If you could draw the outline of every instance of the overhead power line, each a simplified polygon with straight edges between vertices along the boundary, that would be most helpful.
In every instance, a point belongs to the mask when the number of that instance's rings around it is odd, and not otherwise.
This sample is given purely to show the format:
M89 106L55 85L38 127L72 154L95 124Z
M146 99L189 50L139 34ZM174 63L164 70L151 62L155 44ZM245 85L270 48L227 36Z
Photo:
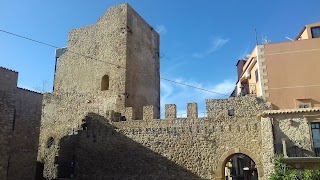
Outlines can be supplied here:
M59 47L46 43L32 39L24 36L20 35L10 32L3 30L0 29L1 32L15 36L21 38L31 41L41 44L47 46L58 49Z
M186 86L192 88L208 92L217 94L225 96L230 96L228 95L216 92L202 88L198 87L183 83L179 82L164 78L160 78L160 79L174 83Z
M43 45L47 46L52 48L59 49L60 47L54 45L41 41L37 40L24 36L14 33L0 29L0 33L1 32L27 40ZM229 95L213 91L199 87L198 87L180 82L179 82L165 78L162 78L160 77L161 80L167 81L173 83L174 83L192 88L207 92L211 93L225 96L229 96ZM71 51L67 49L68 52L81 56L85 57L85 58L101 62L109 64L115 66L119 68L125 69L129 71L131 71L126 68L119 65L101 60L87 55L82 54L77 52ZM155 76L152 74L146 74L146 73L133 70L132 71L136 72L141 73L144 75Z

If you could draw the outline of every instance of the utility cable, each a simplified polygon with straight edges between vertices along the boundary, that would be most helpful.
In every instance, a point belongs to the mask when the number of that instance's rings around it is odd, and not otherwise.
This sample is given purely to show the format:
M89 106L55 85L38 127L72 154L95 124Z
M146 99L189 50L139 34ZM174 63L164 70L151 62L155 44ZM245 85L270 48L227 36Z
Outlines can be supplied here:
M44 42L27 37L17 34L7 31L0 29L0 33L1 32L14 36L27 40L43 45L47 46L52 48L59 49L60 47ZM192 88L215 94L226 96L230 97L229 96L229 95L213 91L199 87L194 86L187 84L179 82L165 78L161 78L160 76L160 79L166 81L178 84ZM67 49L66 51L67 51L74 54L85 57L85 58L101 62L109 64L118 67L116 68L121 68L131 71L126 68L119 65L101 60L87 55L82 54L77 52L71 51ZM143 73L145 72L133 71L136 72L141 73L145 75L147 75L149 74ZM150 74L148 75L151 76L155 76L151 74Z

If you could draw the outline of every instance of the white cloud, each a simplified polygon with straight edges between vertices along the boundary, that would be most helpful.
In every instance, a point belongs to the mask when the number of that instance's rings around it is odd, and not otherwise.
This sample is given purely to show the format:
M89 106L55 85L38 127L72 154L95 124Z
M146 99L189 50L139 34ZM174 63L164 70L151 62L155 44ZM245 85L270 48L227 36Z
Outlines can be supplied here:
M177 82L186 84L208 90L212 92L203 91L204 90L197 89L174 83L163 80L162 79L160 84L161 90L161 114L163 119L164 111L164 104L177 104L177 111L178 117L186 117L186 107L187 103L194 102L198 103L199 112L203 117L205 110L205 99L228 98L235 86L235 79L227 79L217 84L203 84L195 81L189 80L185 80L180 78L175 80ZM220 94L211 93L213 92L222 93ZM228 96L220 95L224 94Z
M208 54L210 54L218 50L224 46L228 41L229 43L229 39L227 38L215 37L217 38L214 38L211 42L210 46L207 51Z
M206 55L203 53L194 53L193 52L192 57L198 58L202 58Z
M192 54L193 57L196 58L202 58L213 53L214 52L220 49L228 43L230 39L229 38L215 37L216 38L212 38L212 39L209 46L206 51L200 53L198 52Z
M166 27L163 25L157 25L155 29L160 35L164 35L168 32Z

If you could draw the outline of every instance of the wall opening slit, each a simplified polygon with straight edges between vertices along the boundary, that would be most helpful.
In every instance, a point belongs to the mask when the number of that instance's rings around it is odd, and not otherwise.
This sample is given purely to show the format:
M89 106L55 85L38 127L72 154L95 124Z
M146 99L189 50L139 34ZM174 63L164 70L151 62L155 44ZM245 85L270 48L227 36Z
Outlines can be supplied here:
M109 90L109 76L108 75L104 75L102 78L101 83L101 91Z

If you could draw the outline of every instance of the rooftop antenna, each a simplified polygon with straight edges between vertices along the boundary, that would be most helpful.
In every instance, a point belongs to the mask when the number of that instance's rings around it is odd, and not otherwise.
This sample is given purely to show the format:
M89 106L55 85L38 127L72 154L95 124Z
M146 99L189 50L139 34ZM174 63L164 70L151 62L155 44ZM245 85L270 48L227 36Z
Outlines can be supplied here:
M262 36L262 44L268 44L272 41L270 40L269 40L267 36L263 37L265 36Z
M294 40L288 37L284 37L287 39L291 41L295 41Z

